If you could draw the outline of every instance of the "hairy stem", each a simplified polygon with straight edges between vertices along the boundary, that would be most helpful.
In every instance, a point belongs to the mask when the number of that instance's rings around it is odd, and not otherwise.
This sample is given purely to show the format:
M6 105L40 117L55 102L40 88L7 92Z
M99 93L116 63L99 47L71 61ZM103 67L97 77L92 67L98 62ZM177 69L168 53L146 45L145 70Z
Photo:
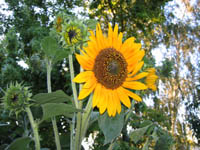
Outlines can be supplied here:
M31 126L33 131L35 144L35 150L40 150L40 142L38 130L38 125L34 120L32 113L29 107L25 107L27 108L25 109L28 115L28 117L30 121Z
M86 132L89 124L90 116L90 115L92 111L92 100L93 94L91 94L88 101L87 105L85 109L85 111L82 118L82 127L81 132L82 138L85 137Z
M60 140L59 137L57 125L56 119L57 118L53 117L51 119L53 127L53 128L55 139L56 146L57 150L61 150ZM48 93L51 93L52 92L51 85L51 76L52 64L51 60L48 60L47 58L47 83Z
M74 77L74 73L73 60L72 54L69 54L68 59L69 57L69 64L70 70L71 82L73 95L76 108L78 108L78 102L77 93L76 86L75 82L73 82Z

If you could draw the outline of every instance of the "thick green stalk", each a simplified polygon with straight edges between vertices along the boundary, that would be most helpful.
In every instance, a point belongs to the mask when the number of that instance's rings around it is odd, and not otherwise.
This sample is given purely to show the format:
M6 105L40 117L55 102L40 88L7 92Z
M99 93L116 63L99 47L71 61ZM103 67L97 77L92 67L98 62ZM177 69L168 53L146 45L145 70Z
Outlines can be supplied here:
M59 137L57 125L55 116L54 118L53 116L51 119L53 127L55 139L56 146L57 150L61 150L60 140ZM47 59L47 83L48 93L51 93L52 92L51 85L51 75L52 65L51 61Z
M72 54L69 54L68 59L69 57L69 64L70 70L71 82L73 95L76 108L78 108L78 102L77 93L76 86L75 82L73 82L74 77L74 73L73 60Z
M52 92L51 85L51 75L52 65L50 60L47 60L47 87L48 93L51 93Z
M78 112L77 114L77 118L75 137L75 141L73 140L73 141L71 140L71 145L74 147L70 150L74 150L73 148L75 148L75 150L79 150L80 150L81 146L81 124L82 116L81 112ZM70 54L69 57L69 64L70 70L71 82L73 94L75 104L76 108L81 109L82 109L82 101L78 101L77 94L76 85L73 81L74 77L74 73L73 60L72 54ZM72 127L75 127L75 122L72 122ZM75 128L71 129L71 131L75 130L73 129ZM72 136L71 139L73 139L74 139ZM70 135L73 136L73 134Z
M83 113L79 112L77 114L77 123L76 127L75 142L75 150L81 150L81 145L82 139L81 141L82 137L81 133L82 121L82 114ZM78 103L78 109L82 109L82 101L81 101L79 102Z
M87 105L85 109L85 112L83 113L82 122L81 134L82 138L84 138L89 124L90 116L90 115L92 111L92 100L93 94L91 94L88 101Z
M76 115L75 113L72 120L71 129L71 135L70 140L71 138L70 145L71 145L70 150L77 150L78 141L77 132L80 129L77 129L80 125L79 122L81 121L77 121L80 119L80 117L78 113L77 116L78 119L77 120L76 131L75 130L75 126ZM79 105L79 104L77 96L76 84L73 82L74 76L74 72L73 59L72 54L69 54L69 64L70 74L71 80L72 90L74 101L74 103L76 107L77 108L81 107ZM74 134L73 132L75 131L75 137L74 138Z
M26 107L26 111L28 115L28 117L30 121L31 126L33 131L35 144L35 150L40 150L40 142L38 130L38 124L34 121L32 113L29 107Z
M70 137L70 150L74 150L75 143L74 142L74 136L75 122L75 115L74 113L72 120L71 124L70 125L70 129L71 131L70 134L71 132Z
M113 150L114 144L114 142L111 142L108 148L108 150Z

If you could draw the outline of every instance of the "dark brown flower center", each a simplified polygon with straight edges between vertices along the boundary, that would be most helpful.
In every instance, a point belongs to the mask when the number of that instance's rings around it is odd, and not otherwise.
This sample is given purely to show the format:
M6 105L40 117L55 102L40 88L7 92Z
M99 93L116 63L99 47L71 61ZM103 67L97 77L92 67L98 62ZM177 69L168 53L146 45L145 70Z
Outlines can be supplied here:
M69 39L71 43L72 40L77 34L75 30L69 30L68 33Z
M18 95L16 94L14 94L11 99L13 101L11 102L16 102L18 98Z
M115 89L122 85L125 80L127 76L127 63L125 59L121 53L113 48L108 48L101 50L99 54L97 56L95 60L94 68L93 69L95 76L97 79L97 81L107 88L110 89Z

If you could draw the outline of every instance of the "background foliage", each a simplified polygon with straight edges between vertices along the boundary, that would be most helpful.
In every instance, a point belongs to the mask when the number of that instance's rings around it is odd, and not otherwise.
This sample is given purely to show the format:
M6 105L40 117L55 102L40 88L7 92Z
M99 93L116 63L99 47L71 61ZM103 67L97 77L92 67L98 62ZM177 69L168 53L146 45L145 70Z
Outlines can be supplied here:
M26 85L31 87L33 95L46 92L46 72L44 58L44 53L41 46L41 39L49 35L51 29L56 15L62 12L68 15L77 15L82 18L93 19L98 20L106 32L108 24L108 22L119 25L119 30L125 34L125 38L132 36L136 37L137 41L141 43L146 52L145 63L145 67L156 67L160 78L157 92L147 91L148 96L144 97L145 102L133 104L132 110L129 114L130 118L125 120L122 131L112 143L104 145L104 140L103 133L100 129L96 119L89 129L87 136L94 136L94 144L90 147L96 150L107 149L126 150L124 149L142 150L153 149L157 150L162 147L162 150L174 149L187 150L197 147L200 142L200 119L199 115L200 111L200 61L199 44L200 34L199 30L200 14L200 3L196 1L183 0L179 1L161 0L97 0L93 1L73 0L69 1L61 0L50 1L44 0L5 0L6 6L1 5L1 10L7 13L0 12L0 32L1 36L0 47L0 98L4 95L3 91L11 81L15 81L22 82ZM17 119L14 115L9 116L9 113L0 107L0 150L6 147L19 137L31 134L26 114L22 113ZM68 69L68 61L65 60L55 63L52 72L52 91L62 90L69 95L73 94L70 87L70 77ZM41 124L40 131L42 142L42 147L47 147L50 149L55 149L52 128L48 120ZM61 142L64 149L69 149L70 129L68 120L63 116L59 116L58 119L59 132L61 133ZM41 112L40 108L31 107L35 117L41 117ZM25 68L18 63L22 61L26 63L27 67ZM185 10L178 15L174 10L181 10ZM79 72L78 63L74 71ZM79 14L78 10L82 10Z

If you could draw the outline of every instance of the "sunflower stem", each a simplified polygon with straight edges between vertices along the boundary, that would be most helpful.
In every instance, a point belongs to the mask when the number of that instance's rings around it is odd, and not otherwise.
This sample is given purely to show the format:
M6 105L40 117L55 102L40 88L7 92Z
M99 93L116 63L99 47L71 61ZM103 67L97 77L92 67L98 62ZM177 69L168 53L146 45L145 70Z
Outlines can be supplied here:
M79 108L78 104L78 100L77 95L76 85L73 81L74 77L74 73L73 60L72 54L69 54L68 58L69 60L70 73L71 81L72 89L74 100L74 101L76 108ZM74 150L76 145L77 145L76 140L74 142L74 135L73 133L75 129L75 122L76 114L74 114L73 119L71 125L71 133L70 137L71 135L70 140L71 138L70 144L71 148L70 146L70 150ZM75 137L77 133L76 131L75 135Z
M113 150L114 144L114 142L112 141L109 146L108 149L109 150Z
M82 137L81 133L82 121L82 114L83 113L79 112L77 114L77 123L76 128L75 143L75 150L80 150L81 149L81 145L82 139L81 141ZM78 109L82 109L82 101L81 101L79 102L78 103Z
M57 118L53 117L51 119L53 127L53 128L55 139L56 146L57 150L61 150L60 140L59 137L57 124L56 119ZM52 92L51 85L51 76L52 64L51 60L47 59L47 85L48 93L51 93Z
M27 113L31 126L33 131L35 144L35 150L40 150L40 142L38 130L38 125L34 120L32 113L29 107L26 107L25 109Z
M72 54L69 54L68 59L69 57L69 64L70 70L71 82L73 95L76 108L78 108L78 102L77 93L76 86L75 82L73 82L74 77L74 73L73 60Z
M70 125L70 131L71 129L70 136L70 150L74 150L74 135L75 121L75 117L76 117L74 113L71 124Z
M81 124L82 116L81 112L78 112L77 115L76 133L75 134L75 141L73 140L74 138L72 137L71 136L71 141L70 146L71 144L73 148L70 149L73 150L74 150L75 147L75 150L79 150L81 147ZM82 109L82 101L78 101L77 94L76 85L73 81L74 77L74 73L73 60L72 54L70 54L69 57L70 74L71 78L71 82L73 94L75 104L76 108L81 109ZM75 124L75 122L72 122L72 126L70 127L72 127L71 132L75 131L74 130ZM72 136L73 136L72 132L71 135Z
M82 138L84 138L89 124L90 115L92 111L92 100L93 94L91 94L88 101L87 105L85 109L85 111L82 118L82 125L81 134Z

